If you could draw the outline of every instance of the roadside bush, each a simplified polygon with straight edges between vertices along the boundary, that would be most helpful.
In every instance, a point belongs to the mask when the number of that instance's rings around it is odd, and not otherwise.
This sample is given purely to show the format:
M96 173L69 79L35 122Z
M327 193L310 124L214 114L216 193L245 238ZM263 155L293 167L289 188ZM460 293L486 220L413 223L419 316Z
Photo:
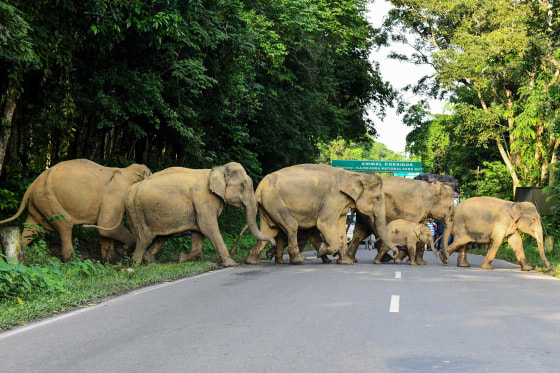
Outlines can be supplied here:
M33 293L44 292L50 293L63 292L67 292L67 280L62 271L60 262L53 257L48 266L26 266L19 264L8 263L4 255L0 256L0 297L9 298L17 298L21 303L21 298Z

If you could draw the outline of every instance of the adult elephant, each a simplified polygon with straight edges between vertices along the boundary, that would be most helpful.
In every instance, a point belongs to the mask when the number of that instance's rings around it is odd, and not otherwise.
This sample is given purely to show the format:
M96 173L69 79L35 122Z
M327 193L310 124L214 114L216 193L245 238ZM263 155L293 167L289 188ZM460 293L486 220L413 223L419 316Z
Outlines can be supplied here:
M412 222L402 219L397 219L387 223L387 229L389 238L394 245L398 247L404 247L405 249L399 252L399 257L402 261L407 255L410 259L410 265L414 265L421 264L425 266L426 262L423 258L424 250L424 245L428 245L437 257L433 237L429 228L426 224Z
M383 189L385 194L386 220L387 224L396 219L403 219L412 222L425 224L430 216L443 222L445 226L443 237L443 249L447 250L447 245L453 224L453 220L455 207L454 202L454 191L449 187L439 182L429 183L425 181L409 179L401 177L390 176L383 178ZM349 246L349 257L356 261L355 256L359 243L372 233L380 233L372 230L369 218L358 211L356 215L356 222L354 230L354 234ZM386 247L382 248L377 245L378 253L373 263L379 264L387 251ZM394 262L399 262L398 257Z
M518 230L530 235L536 239L540 256L549 271L550 265L544 253L543 234L540 215L534 204L527 202L511 202L492 197L474 197L464 201L458 205L455 213L454 234L454 241L448 249L440 252L440 257L446 264L451 254L458 250L460 251L457 265L461 267L470 267L466 257L466 245L471 243L490 244L487 254L481 268L486 269L493 269L491 264L505 237L512 248L521 267L521 271L528 271L534 268L527 264L523 248L523 242Z
M193 260L200 256L204 236L208 237L220 257L220 266L236 266L236 262L230 256L219 229L218 218L222 211L225 203L243 209L250 230L259 240L268 241L275 245L274 239L260 231L256 223L257 205L252 181L241 164L233 162L220 166L216 166L211 169L191 169L179 167L172 167L156 173L149 178L131 187L125 199L125 208L129 224L136 239L136 247L132 259L134 267L140 265L147 250L150 250L148 258L153 257L165 241L169 238L191 233L192 237L191 255L182 256L182 261Z
M317 256L339 253L337 264L350 264L354 262L347 256L346 229L346 215L350 207L354 207L365 216L369 216L380 234L381 240L388 242L385 223L385 206L382 182L379 176L348 171L324 165L303 164L285 168L265 176L256 189L256 198L259 205L262 231L274 237L282 230L286 233L288 240L288 249L291 264L304 262L305 258L299 251L297 232L301 230L317 228L324 238ZM248 254L245 264L260 264L259 255L266 245L265 241L259 240ZM397 251L393 245L395 256Z
M62 162L41 173L24 194L19 210L14 216L0 222L2 224L12 221L19 217L27 205L28 213L25 226L22 235L22 242L27 245L31 242L38 227L59 232L62 243L61 253L63 261L69 261L73 250L72 239L72 229L74 225L89 224L97 224L103 226L117 225L113 231L107 232L99 230L101 246L102 260L106 259L108 255L113 254L113 239L122 242L126 251L133 247L135 242L134 238L131 234L122 224L122 201L129 187L151 175L149 168L140 164L133 164L125 168L105 167L86 159L77 159Z

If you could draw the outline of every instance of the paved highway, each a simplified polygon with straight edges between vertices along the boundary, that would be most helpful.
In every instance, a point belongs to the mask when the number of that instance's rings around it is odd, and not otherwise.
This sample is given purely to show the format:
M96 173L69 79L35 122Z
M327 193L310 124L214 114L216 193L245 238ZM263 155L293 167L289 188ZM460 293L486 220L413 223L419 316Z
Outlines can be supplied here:
M220 270L199 276L141 289L94 306L29 324L0 334L0 372L4 372L304 372L558 372L560 361L560 281L541 274L520 272L517 266L495 260L492 272L479 269L482 257L469 255L470 269L456 268L454 255L449 265L443 265L429 252L424 253L429 265L413 267L405 264L371 265L375 251L360 249L357 256L361 263L353 265L321 264L319 259L310 259L300 266L266 264L259 266L244 266Z

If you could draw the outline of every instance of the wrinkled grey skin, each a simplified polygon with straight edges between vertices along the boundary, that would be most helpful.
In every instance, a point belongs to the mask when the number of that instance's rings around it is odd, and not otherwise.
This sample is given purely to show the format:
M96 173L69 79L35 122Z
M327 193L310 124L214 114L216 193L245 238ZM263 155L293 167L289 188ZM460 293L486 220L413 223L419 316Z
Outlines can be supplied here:
M147 250L146 259L150 261L165 241L169 238L191 233L192 237L191 254L181 256L180 261L195 260L201 255L204 236L208 237L220 257L220 266L236 266L237 264L230 256L219 229L218 217L222 212L225 202L244 211L249 229L258 239L275 244L274 239L260 231L256 222L257 206L252 181L241 164L233 162L220 166L216 166L211 169L191 169L179 167L172 167L156 173L149 178L130 188L125 200L125 207L130 227L136 238L136 246L132 260L135 267L140 265Z
M123 243L125 251L134 247L135 240L132 235L122 224L122 201L130 186L150 176L152 172L144 165L134 164L124 168L105 167L86 159L77 159L62 162L41 173L26 191L19 209L15 215L0 222L3 224L18 218L27 205L28 211L26 222L31 224L24 227L22 235L22 242L26 245L32 241L37 226L49 230L56 231L60 234L62 245L61 252L63 261L69 261L73 250L72 237L72 229L74 225L89 224L98 224L102 226L116 226L111 232L99 230L101 246L101 252L103 262L109 255L114 256L113 239ZM52 218L56 215L63 218Z
M418 264L425 265L426 261L423 259L424 245L427 244L437 257L435 249L433 237L429 228L426 224L412 222L402 219L398 219L390 222L387 226L389 237L394 245L398 247L403 247L407 248L399 253L399 257L402 261L408 255L411 265L416 265Z
M349 208L354 207L363 214L371 217L374 226L381 232L380 239L388 242L385 223L385 207L383 189L380 176L358 173L323 165L302 164L285 168L268 175L259 184L255 193L260 210L261 231L275 238L280 231L285 231L288 240L290 264L300 263L306 259L299 251L297 234L298 230L317 228L323 239L318 255L339 253L338 264L350 264L354 262L347 256L346 229L346 215ZM245 261L248 264L260 264L259 255L267 243L260 240L250 251ZM392 247L396 255L396 248Z
M203 247L195 242L202 243L202 235L208 237L219 254L220 260L219 264L223 266L233 266L237 265L229 255L218 226L218 217L221 213L225 203L243 209L250 231L259 239L275 243L273 238L262 233L259 229L256 222L257 206L251 178L247 175L242 165L234 161L225 165L201 170L174 167L157 173L131 191L128 196L126 203L131 228L138 238L133 260L134 265L139 265L149 244L159 235L159 239L150 252L153 256L162 243L162 238L191 231L198 232L193 234L193 249Z
M461 267L469 267L466 257L466 245L471 243L490 244L487 254L481 268L486 269L493 269L491 263L504 239L507 239L514 252L523 272L534 268L527 264L523 248L523 242L518 230L530 235L537 240L540 257L549 271L550 265L544 253L543 233L540 214L531 202L511 202L492 197L473 197L460 203L456 209L454 228L454 240L447 251L443 250L440 254L441 260L446 264L449 260L449 256L456 251L459 251L457 265Z
M425 181L408 179L401 177L392 176L383 178L383 188L385 196L386 223L399 219L404 219L408 221L425 224L430 216L444 223L445 227L442 239L443 248L446 249L452 227L455 208L454 203L454 192L450 187L438 182L431 184ZM373 232L377 237L377 233L370 228L369 218L364 216L358 211L356 215L356 221L353 237L349 245L349 256L355 260L355 256L359 243ZM373 263L379 264L388 250L377 245L378 253ZM401 259L397 258L394 262L398 263Z

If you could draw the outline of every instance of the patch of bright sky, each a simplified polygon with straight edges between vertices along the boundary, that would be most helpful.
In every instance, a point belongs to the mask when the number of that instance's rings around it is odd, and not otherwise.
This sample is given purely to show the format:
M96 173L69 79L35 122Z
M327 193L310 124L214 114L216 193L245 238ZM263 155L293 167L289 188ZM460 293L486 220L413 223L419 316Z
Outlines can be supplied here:
M387 58L388 54L392 51L410 55L413 51L412 47L401 44L395 44L371 52L371 59L379 63L381 76L384 81L389 81L394 88L398 90L410 84L416 83L421 77L433 74L434 70L429 66L420 66ZM383 120L379 119L373 113L369 113L370 117L374 120L378 134L376 141L385 144L387 148L398 153L404 152L406 144L406 135L412 130L402 122L402 116L396 115L396 108L387 108L387 114ZM391 7L389 2L382 0L376 0L368 5L368 20L374 27L379 28ZM442 113L445 102L434 100L429 100L430 107L432 113ZM417 103L422 97L407 93L404 97L409 103Z

